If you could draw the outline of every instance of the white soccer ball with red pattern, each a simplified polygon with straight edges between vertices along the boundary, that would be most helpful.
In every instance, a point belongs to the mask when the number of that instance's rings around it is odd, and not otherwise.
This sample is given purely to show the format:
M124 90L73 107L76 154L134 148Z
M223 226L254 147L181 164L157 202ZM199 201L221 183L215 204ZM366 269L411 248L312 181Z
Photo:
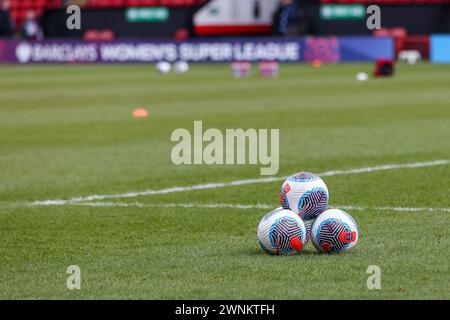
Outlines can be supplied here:
M283 184L280 191L280 203L283 208L288 209L298 214L304 221L316 218L321 213L327 209L329 196L328 189L323 180L318 176L314 174L306 172L299 172L289 177Z
M319 215L319 216L314 223L311 230L311 239L313 244L318 251L326 253L333 253L347 251L354 247L357 243L359 238L359 233L357 224L351 215L344 211L337 209L329 209Z
M297 214L289 210L286 210L280 207L270 212L262 218L259 224L257 234L258 241L261 247L266 253L274 255L282 255L293 254L301 250L306 243L307 232L304 223Z

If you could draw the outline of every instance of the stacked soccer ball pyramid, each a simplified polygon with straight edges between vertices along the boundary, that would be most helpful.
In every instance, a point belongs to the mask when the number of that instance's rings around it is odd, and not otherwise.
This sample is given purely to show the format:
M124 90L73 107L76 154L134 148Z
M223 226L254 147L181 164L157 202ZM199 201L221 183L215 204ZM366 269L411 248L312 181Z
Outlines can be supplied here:
M263 217L258 227L257 235L260 246L266 253L275 255L286 254L293 254L300 251L310 239L317 250L328 254L349 250L356 245L358 238L358 227L355 221L347 212L337 209L328 209L329 190L323 180L315 174L305 172L301 172L291 176L283 183L280 193L280 202L282 207L275 209Z

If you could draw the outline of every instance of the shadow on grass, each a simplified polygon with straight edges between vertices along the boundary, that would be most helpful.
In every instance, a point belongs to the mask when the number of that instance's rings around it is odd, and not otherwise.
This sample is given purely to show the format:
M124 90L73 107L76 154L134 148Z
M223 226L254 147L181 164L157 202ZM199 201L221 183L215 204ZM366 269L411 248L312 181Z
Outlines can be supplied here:
M251 256L271 256L262 250L258 248L247 248L242 250L238 251L244 255ZM282 256L288 257L303 256L316 256L327 255L322 253L321 253L313 249L311 250L302 250L294 254L290 255L279 255Z

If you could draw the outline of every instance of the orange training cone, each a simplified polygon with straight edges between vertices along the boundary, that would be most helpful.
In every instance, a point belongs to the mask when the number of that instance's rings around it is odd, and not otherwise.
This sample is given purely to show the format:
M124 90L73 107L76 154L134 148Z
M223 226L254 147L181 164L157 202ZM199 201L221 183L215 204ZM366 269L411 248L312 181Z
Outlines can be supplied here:
M144 118L148 117L149 114L147 110L143 108L139 108L134 110L132 115L133 115L134 118Z

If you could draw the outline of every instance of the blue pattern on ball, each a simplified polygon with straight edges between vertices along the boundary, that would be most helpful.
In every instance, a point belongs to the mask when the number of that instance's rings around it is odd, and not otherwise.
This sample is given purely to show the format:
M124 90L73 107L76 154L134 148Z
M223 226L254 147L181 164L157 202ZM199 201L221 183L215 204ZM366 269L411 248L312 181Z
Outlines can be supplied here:
M298 205L298 210L299 214L303 220L307 220L315 218L315 217L327 209L328 196L327 192L322 188L315 188L311 190L306 192L305 192L299 200Z

